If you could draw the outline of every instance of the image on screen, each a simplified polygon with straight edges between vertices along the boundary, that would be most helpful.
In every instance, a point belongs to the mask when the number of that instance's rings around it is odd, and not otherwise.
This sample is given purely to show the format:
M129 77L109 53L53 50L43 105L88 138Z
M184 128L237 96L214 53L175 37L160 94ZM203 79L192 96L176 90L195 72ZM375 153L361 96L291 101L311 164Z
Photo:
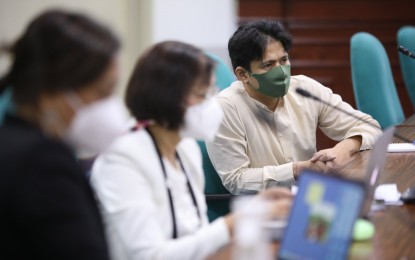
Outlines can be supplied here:
M364 186L360 183L310 171L304 171L301 175L299 182L299 187L289 219L288 225L280 247L279 258L284 259L342 259L346 258L348 251L352 232L355 220L358 218L365 196Z

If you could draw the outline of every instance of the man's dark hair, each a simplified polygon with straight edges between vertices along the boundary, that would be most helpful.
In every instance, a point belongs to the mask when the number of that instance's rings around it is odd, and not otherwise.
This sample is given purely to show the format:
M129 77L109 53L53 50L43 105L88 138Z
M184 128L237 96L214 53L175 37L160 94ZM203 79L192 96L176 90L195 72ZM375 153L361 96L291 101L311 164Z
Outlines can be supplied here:
M256 21L248 22L240 26L230 39L228 43L228 50L234 71L239 66L240 66L250 71L250 63L253 61L258 61L262 59L270 40L280 41L287 52L291 49L291 35L288 33L280 22L272 20L258 20Z
M154 120L159 124L169 129L175 130L180 128L184 120L184 114L186 107L186 98L195 84L200 83L209 86L214 67L214 61L208 57L199 49L188 44L174 41L167 41L155 45L140 58L137 63L128 84L125 98L127 107L133 116L138 120Z
M0 81L0 93L9 86L13 91L13 97L16 103L34 105L42 94L59 92L71 89L79 89L96 80L105 70L109 65L120 45L118 39L105 27L81 14L67 12L59 10L51 10L40 15L31 22L23 34L8 50L12 57L12 64L10 70Z

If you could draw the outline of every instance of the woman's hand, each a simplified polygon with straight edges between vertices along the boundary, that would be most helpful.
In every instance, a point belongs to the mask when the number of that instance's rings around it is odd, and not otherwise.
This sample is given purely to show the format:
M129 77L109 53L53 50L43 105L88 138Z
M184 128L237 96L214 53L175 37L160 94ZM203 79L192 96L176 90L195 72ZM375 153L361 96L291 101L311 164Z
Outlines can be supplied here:
M263 191L257 195L265 200L266 205L267 209L267 217L271 219L280 218L286 218L291 210L293 196L290 190L286 188L271 188Z

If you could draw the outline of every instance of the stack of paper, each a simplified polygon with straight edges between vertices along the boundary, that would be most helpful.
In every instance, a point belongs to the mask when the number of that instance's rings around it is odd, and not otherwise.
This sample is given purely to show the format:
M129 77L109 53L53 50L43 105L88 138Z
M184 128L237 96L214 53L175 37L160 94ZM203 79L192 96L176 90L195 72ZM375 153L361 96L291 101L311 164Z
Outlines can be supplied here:
M394 184L382 184L377 187L376 186L374 197L375 200L379 200L385 202L383 203L392 204L396 203L398 204L402 204L402 200L401 202L400 199L401 193L397 190L397 185L393 183Z
M388 152L415 152L415 144L409 143L393 143L388 145Z

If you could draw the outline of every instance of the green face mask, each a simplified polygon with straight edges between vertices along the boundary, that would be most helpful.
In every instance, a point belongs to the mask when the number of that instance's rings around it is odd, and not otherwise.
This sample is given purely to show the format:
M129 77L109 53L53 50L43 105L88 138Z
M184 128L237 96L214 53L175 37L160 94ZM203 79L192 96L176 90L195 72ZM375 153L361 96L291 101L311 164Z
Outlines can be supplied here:
M273 68L265 73L259 74L252 73L251 76L255 78L259 82L259 87L257 91L267 96L278 98L279 97L283 97L288 91L290 83L290 65L284 65L278 66Z

